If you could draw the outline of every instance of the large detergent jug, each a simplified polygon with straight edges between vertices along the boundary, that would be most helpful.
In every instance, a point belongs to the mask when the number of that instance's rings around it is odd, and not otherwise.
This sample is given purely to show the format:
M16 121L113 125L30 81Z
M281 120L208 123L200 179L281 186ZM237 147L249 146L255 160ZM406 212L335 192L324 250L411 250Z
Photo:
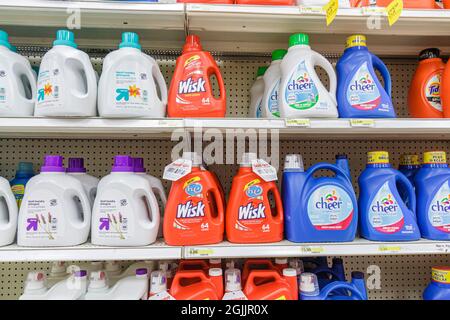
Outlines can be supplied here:
M434 240L450 240L450 169L446 161L446 152L434 151L436 152L424 152L424 161L421 167L415 175L414 180L416 189L417 207L417 216L418 224L423 238Z
M261 67L258 67L257 72L257 76L255 81L250 90L250 102L249 117L254 118L263 118L262 105L262 101L264 90L264 83L263 76L267 69L266 65Z
M41 169L41 173L30 179L27 185L19 214L18 227L18 246L73 246L86 242L89 234L91 219L91 208L89 198L79 180L65 173L65 169L63 165L63 157L58 155L46 155Z
M81 182L89 198L92 207L96 196L98 183L99 183L99 179L86 173L86 169L84 166L84 158L69 158L68 165L66 172L70 175L74 177Z
M225 293L222 300L249 300L245 295L242 290L241 278L241 274L239 269L232 268L228 268L225 272Z
M403 0L403 6L404 8L421 9L438 9L440 8L436 2L435 0ZM393 0L376 0L376 5L380 7L387 7Z
M336 98L336 91L337 81L335 72L330 62L324 57L310 48L308 35L304 34L295 34L290 36L288 53L286 54L281 63L281 79L279 91L279 99L280 117L285 118L308 117L330 117L334 118L338 117ZM315 71L315 65L322 67L327 73L330 79L330 89L328 92Z
M170 290L170 294L177 300L221 300L224 293L224 289L222 269L216 268L210 268L207 275L203 270L186 270L177 272L173 280Z
M60 261L56 261L51 264L49 275L45 278L45 283L48 288L59 282L69 277L79 271L86 270L88 277L92 271L101 271L103 268L103 262L99 261L85 262L87 263L72 264L67 266L66 262Z
M264 91L262 103L262 113L264 118L280 118L279 101L279 89L281 78L281 69L280 65L282 60L288 51L284 49L277 49L272 52L272 61L263 78L264 82Z
M425 289L423 293L423 300L450 300L450 267L444 266L439 267L432 267L432 273L431 282Z
M0 201L0 246L4 246L10 244L15 240L18 222L18 207L15 196L11 190L9 182L4 178L0 176L0 199L3 201Z
M419 64L414 74L409 88L408 99L408 106L410 115L415 118L442 118L443 116L441 97L441 79L445 68L445 64L440 57L440 50L436 48L431 48L422 51L419 56Z
M124 278L129 277L135 276L137 269L143 269L147 270L147 274L150 274L155 268L155 261L138 261L130 265L123 271L121 265L115 261L107 261L104 268L100 271L104 271L106 274L108 285L111 286L115 285L118 281Z
M165 81L156 61L151 57L141 51L138 34L131 32L124 32L122 35L122 41L119 46L119 49L108 54L103 61L103 68L98 87L98 107L99 115L105 117L119 117L123 118L138 117L150 117L159 118L164 117L166 113L167 95L167 89Z
M156 270L151 273L150 279L150 283L149 300L175 300L175 299L168 291L168 283L167 278L165 274L166 273L161 270Z
M134 173L133 160L130 156L119 155L114 157L114 163L111 173L100 180L97 190L97 196L95 200L93 208L91 238L93 244L113 246L141 246L148 245L156 241L160 220L160 215L157 200L152 191L151 186L147 179Z
M10 181L11 189L16 199L19 209L25 192L25 187L28 182L35 174L33 168L33 164L29 162L19 162L16 173L14 178Z
M265 181L252 170L252 160L256 160L256 154L252 153L244 153L240 168L233 180L226 212L226 230L227 238L230 242L237 243L261 243L282 241L283 237L283 207L281 199L276 183L273 181ZM269 198L272 194L275 207L272 208Z
M214 59L209 52L203 51L200 42L199 37L194 35L188 35L183 49L182 54L177 60L174 75L169 89L168 112L168 117L224 117L226 112L226 99L224 82L219 69ZM212 85L210 79L214 74L216 78L219 86L220 95L217 99L214 95Z
M420 167L419 157L416 155L401 155L400 160L399 171L405 175L412 184L414 187L414 178ZM399 191L401 198L405 200L404 201L408 207L410 203L410 199L408 197L408 192L404 188L400 188Z
M287 268L282 271L282 274L275 270L255 270L251 271L245 283L244 289L243 291L246 297L250 300L298 300L298 292L297 275L295 269Z
M66 30L58 30L56 39L53 43L53 48L46 53L42 59L40 66L37 84L37 97L34 116L94 116L98 113L96 111L97 89L97 81L96 76L88 55L82 51L77 49L77 45L74 41L74 36L73 32Z
M360 226L360 232L361 236L369 240L376 241L408 241L420 239L420 234L415 215L416 199L414 192L414 188L410 181L401 173L397 170L392 168L389 162L389 153L382 151L377 152L368 152L368 164L365 169L361 174L358 181L360 193L359 198ZM405 199L401 198L402 188L408 194L409 206L405 205Z
M313 166L304 173L303 161L300 155L287 155L283 177L282 191L285 214L285 226L287 239L294 242L342 242L351 241L355 238L358 222L358 212L357 199L350 179L349 166L346 156L341 155L337 157L336 165L325 163L319 163ZM313 177L320 170L327 170L334 173L334 177Z
M322 289L327 285L332 282L339 281L345 281L345 272L342 258L332 258L332 266L330 267L327 265L320 265L315 268L310 272L313 273L317 276L318 280L319 288Z
M444 117L446 118L450 118L450 64L448 63L447 63L443 72L441 82L441 91L440 89L441 96L441 100L443 111Z
M8 34L4 31L0 29L0 116L33 116L36 92L36 83L30 63L26 58L18 54L12 50L13 48L8 39Z
M395 118L396 114L391 99L391 79L389 71L384 63L376 56L369 51L366 44L366 37L363 35L353 35L347 38L346 47L344 53L337 63L336 67L338 78L337 100L338 104L339 114L341 118ZM376 69L380 72L384 80L384 89L375 71Z
M217 181L210 172L201 168L202 162L200 157L192 152L192 171L178 180L173 182L171 188L168 198L164 219L164 238L168 245L190 245L211 244L223 241L225 208Z
M278 272L280 272L280 271L273 263L270 259L249 259L245 261L245 262L242 269L243 270L242 275L242 283L245 284L247 280L250 273L254 270L274 270Z

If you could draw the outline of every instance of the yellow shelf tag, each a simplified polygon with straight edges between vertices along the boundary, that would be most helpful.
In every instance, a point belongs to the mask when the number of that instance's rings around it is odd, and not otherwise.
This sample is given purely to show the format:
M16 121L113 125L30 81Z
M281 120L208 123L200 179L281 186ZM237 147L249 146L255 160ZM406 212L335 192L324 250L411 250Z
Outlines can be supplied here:
M190 248L189 251L189 255L192 256L196 256L207 257L215 253L213 249L205 248Z
M338 0L330 0L323 8L324 13L325 11L326 17L326 25L329 26L334 20L337 14L338 10Z
M388 17L389 26L391 26L396 23L399 18L400 18L403 8L403 0L393 0L386 8L386 9Z
M378 251L381 252L400 252L401 250L401 246L387 246L381 245L380 247L379 245Z
M286 119L285 121L285 125L288 127L310 127L310 119Z
M375 121L372 119L350 119L350 123L352 127L374 127L375 125Z
M301 250L303 253L316 254L320 254L324 252L325 251L324 247L320 246L316 247L308 246L304 246L306 247L302 247Z

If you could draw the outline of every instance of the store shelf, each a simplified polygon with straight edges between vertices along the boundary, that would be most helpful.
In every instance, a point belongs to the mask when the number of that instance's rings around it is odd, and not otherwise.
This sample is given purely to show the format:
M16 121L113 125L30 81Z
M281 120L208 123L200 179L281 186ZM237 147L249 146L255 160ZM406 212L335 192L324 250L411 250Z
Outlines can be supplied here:
M182 258L182 248L168 246L162 241L158 241L150 246L140 247L108 247L96 246L89 243L73 247L38 248L20 247L16 245L12 245L0 248L0 262L23 262L70 261L81 261L132 260L153 260L176 259Z
M348 243L322 243L300 244L293 243L285 240L277 243L246 245L233 244L225 242L216 245L184 247L183 257L191 259L200 258L240 258L287 257L329 256L379 255L406 255L429 254L445 254L450 252L450 242L423 240L412 242L373 242L363 239L359 239Z

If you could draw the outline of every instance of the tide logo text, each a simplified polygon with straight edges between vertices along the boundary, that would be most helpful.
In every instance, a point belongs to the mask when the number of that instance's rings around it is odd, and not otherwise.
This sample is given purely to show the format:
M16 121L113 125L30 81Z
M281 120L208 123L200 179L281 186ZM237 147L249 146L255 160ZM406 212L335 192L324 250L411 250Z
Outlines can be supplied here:
M205 215L204 208L205 210L205 204L201 201L200 201L195 205L191 202L193 201L189 201L185 204L179 204L177 207L177 218L187 218L204 217Z
M188 78L187 80L179 82L178 93L181 94L185 94L202 92L206 92L205 85L206 82L202 77L195 81L191 78Z
M261 203L256 207L254 207L252 203L249 203L245 206L240 206L239 209L238 220L262 219L266 218L265 211L265 206Z

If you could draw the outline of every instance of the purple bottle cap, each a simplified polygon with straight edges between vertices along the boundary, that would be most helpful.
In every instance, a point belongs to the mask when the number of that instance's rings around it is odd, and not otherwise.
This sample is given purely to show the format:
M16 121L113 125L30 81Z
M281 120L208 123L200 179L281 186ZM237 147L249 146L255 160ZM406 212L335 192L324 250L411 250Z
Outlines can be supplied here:
M138 268L140 269L136 269L135 273L137 274L135 275L146 275L148 272L146 268Z
M147 172L144 166L144 162L143 158L133 158L134 168L134 172L143 173Z
M114 164L112 168L112 172L134 172L133 163L133 158L129 156L125 155L118 155L114 157Z
M86 169L84 166L84 159L82 158L69 158L68 165L68 169L67 167L66 172L73 173L86 173Z
M63 157L59 155L46 155L44 158L44 162L42 167L41 168L41 172L65 172L65 170L63 164Z
M74 271L74 276L79 278L87 276L87 271L85 270L80 270L75 272Z

